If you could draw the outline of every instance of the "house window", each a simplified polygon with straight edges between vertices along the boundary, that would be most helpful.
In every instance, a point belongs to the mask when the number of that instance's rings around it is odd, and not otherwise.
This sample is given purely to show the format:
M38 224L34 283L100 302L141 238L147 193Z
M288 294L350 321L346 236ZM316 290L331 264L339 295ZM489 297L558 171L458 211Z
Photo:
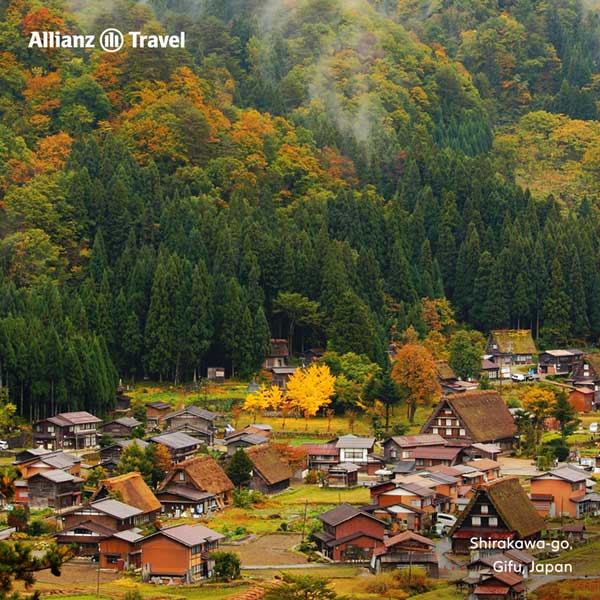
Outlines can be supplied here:
M397 453L396 449L392 449L390 452L390 456L393 460L394 459L397 457Z
M424 459L416 459L416 465L421 466L425 465L424 464Z
M446 435L452 435L452 429L447 428L446 431Z
M409 458L410 456L410 452L406 450L405 449L402 453L402 458Z
M486 504L482 505L481 506L481 511L479 511L483 514L488 514L489 510L489 509L488 505L484 505Z
M356 459L361 460L364 458L364 454L362 450L351 450L345 449L347 450L344 450L346 460L351 460Z
M411 503L412 506L415 507L420 507L421 505L421 504L420 500L412 500Z
M465 436L466 434L466 433L465 429L460 428L462 429L459 430L459 435L461 436Z
M478 516L472 516L471 519L471 524L474 526L480 526L481 524L481 518Z
M446 419L446 426L451 426L452 424L452 419Z
M185 481L185 472L183 471L179 471L178 473L178 477L179 481Z
M110 564L116 564L118 561L120 557L119 555L110 554L106 554L105 557L107 563Z
M438 434L438 429L437 427L433 427L432 431L434 435L435 434Z
M488 525L491 527L497 527L498 525L498 521L497 517L489 517L488 521Z
M444 424L442 423L442 419L440 418L437 419L437 424L440 425Z
M54 426L52 425L48 425L47 428L48 433L53 433L54 431Z

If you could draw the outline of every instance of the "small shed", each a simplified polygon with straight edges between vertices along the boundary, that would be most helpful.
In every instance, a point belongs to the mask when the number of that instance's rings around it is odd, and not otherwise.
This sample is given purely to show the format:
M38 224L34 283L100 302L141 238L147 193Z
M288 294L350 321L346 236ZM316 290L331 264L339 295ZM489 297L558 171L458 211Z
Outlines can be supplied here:
M351 463L342 463L330 467L326 479L326 484L328 487L339 488L350 488L358 485L358 473L360 469L358 466Z

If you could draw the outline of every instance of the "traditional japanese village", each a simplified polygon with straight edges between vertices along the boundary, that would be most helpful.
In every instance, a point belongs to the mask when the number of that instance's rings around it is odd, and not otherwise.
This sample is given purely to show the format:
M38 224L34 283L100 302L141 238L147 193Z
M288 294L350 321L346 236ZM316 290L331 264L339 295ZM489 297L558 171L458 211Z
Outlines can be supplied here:
M0 600L600 600L600 0L0 0Z

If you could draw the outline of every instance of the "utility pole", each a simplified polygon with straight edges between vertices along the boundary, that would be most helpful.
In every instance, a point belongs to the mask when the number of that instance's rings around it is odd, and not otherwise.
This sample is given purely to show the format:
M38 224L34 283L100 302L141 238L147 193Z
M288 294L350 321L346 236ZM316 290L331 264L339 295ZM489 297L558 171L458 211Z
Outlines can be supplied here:
M97 571L96 592L96 596L99 597L100 585L100 572L101 552L100 545L98 542L98 564Z
M307 511L308 499L306 499L305 502L304 512L302 530L302 537L301 541L304 542L305 536L305 531L307 516Z

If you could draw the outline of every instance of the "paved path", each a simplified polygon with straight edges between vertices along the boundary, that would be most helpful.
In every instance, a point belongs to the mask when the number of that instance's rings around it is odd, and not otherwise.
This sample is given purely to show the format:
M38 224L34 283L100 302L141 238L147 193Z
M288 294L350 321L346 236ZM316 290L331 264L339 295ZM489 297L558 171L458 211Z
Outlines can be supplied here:
M301 564L279 565L281 564L273 565L258 565L246 566L242 565L242 570L263 570L296 569L308 569L325 568L345 566L359 566L352 563L327 563L309 563Z

